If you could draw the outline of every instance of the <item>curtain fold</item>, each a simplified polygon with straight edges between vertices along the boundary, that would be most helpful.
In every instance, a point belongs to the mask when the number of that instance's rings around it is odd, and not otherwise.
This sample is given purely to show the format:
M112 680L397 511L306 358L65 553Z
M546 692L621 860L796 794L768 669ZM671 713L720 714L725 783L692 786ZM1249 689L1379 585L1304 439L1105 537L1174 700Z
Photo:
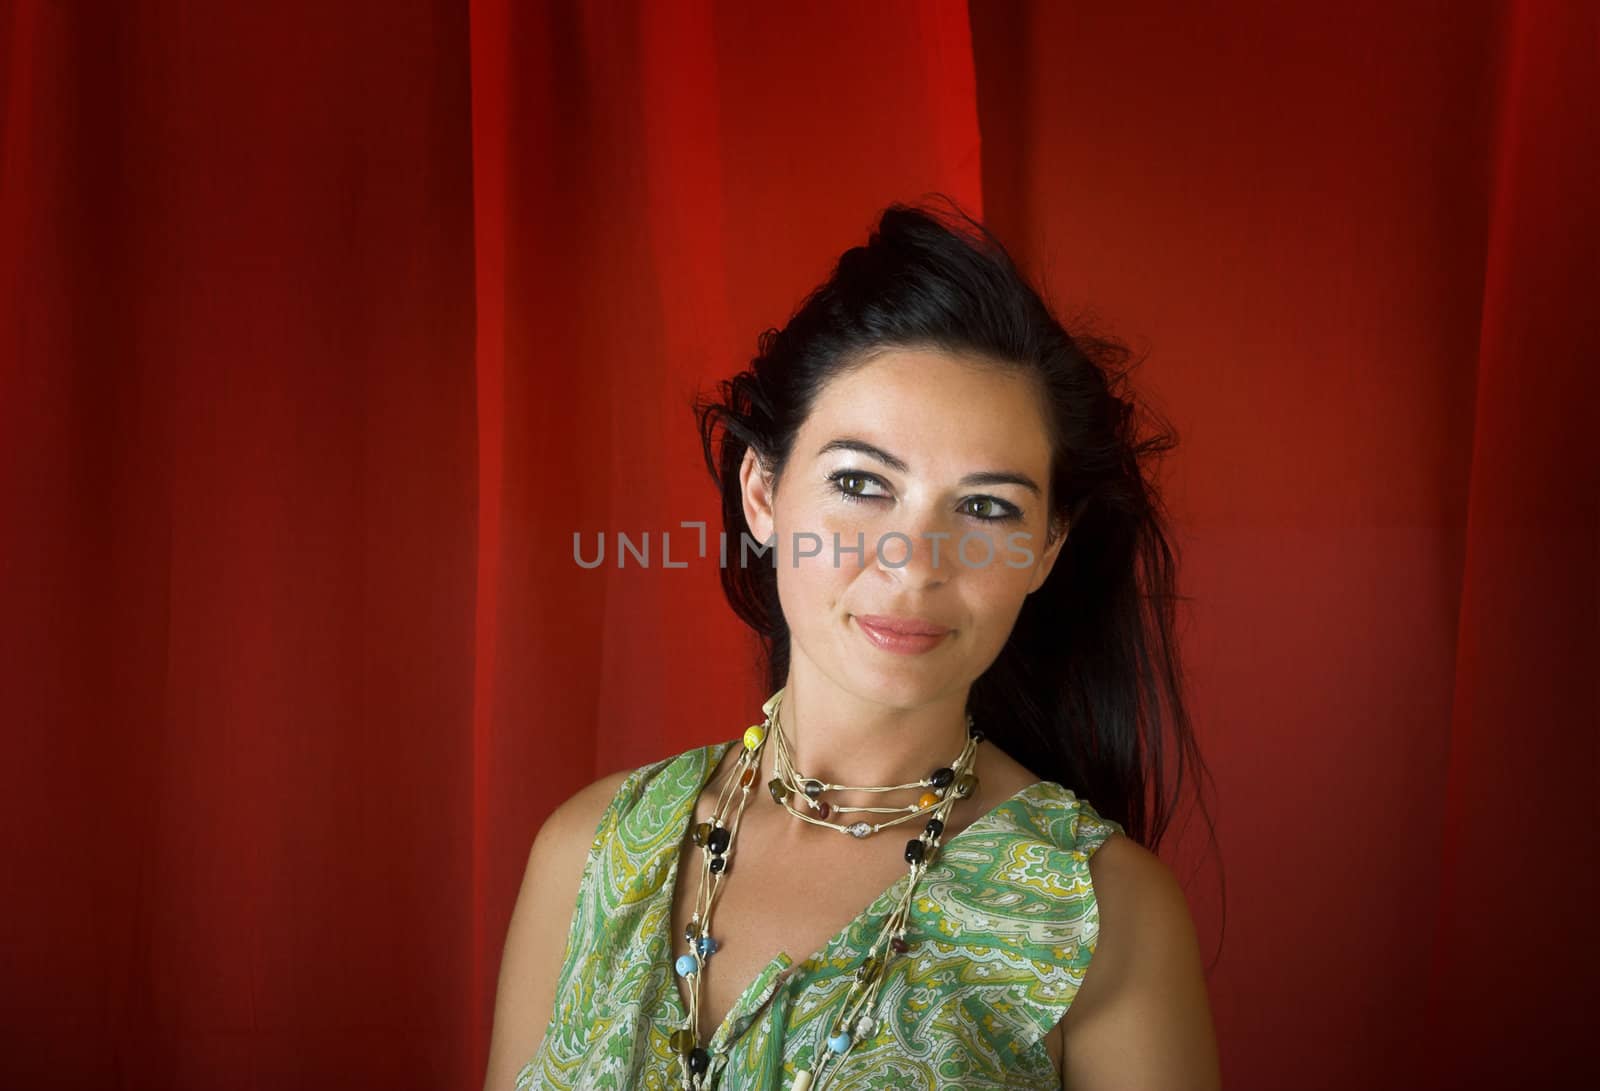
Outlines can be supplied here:
M1559 1085L1600 1070L1589 1043L1586 992L1600 972L1600 949L1591 937L1600 819L1594 788L1600 769L1600 702L1594 672L1600 661L1600 465L1590 436L1600 399L1596 368L1600 323L1592 298L1600 277L1600 216L1593 187L1600 176L1600 122L1586 105L1600 96L1600 12L1591 6L1519 3L1508 13L1499 83L1482 307L1474 387L1474 416L1446 786L1440 816L1444 837L1428 985L1427 1050L1442 1086Z
M689 408L695 394L739 369L887 202L944 192L989 221L1070 318L1082 310L1145 356L1133 380L1179 427L1181 446L1162 474L1181 540L1194 716L1215 778L1216 845L1191 828L1164 852L1190 888L1230 1088L1556 1084L1595 1069L1582 1054L1594 878L1600 478L1585 438L1595 399L1597 13L1589 4L1365 2L1321 12L1242 2L1201 11L1020 3L584 4L441 0L257 8L164 2L114 6L15 0L0 8L0 683L7 913L0 915L0 1086L147 1088L480 1085L502 940L532 835L556 804L595 776L740 732L762 700L751 642L722 602L714 561L718 513ZM651 566L618 565L618 534L649 542ZM609 551L597 570L575 563L574 534Z

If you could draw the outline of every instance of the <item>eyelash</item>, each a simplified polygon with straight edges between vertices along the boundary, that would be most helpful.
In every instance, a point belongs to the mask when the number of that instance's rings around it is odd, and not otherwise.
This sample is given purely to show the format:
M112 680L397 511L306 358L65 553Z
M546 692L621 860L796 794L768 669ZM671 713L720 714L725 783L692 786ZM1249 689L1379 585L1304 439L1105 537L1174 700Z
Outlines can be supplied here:
M887 484L876 475L851 469L840 469L826 476L826 480L840 498L850 502L887 499L879 496L864 496L844 490L840 482L847 478L858 478L875 483L887 490ZM1020 522L1024 514L1020 508L998 497L980 495L966 498L963 502L974 500L985 500L999 507L1002 513L994 516L986 516L964 513L981 522L987 523Z

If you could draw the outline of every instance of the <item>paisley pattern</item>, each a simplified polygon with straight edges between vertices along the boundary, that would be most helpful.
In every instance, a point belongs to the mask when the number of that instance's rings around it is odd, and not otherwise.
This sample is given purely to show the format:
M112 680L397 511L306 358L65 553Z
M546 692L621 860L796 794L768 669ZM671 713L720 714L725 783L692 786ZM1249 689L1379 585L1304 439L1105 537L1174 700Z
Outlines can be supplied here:
M948 840L919 885L907 933L912 949L889 964L879 1009L884 1023L874 1037L857 1043L825 1079L829 1091L1060 1088L1043 1039L1067 1011L1084 977L1098 938L1100 924L1087 861L1113 832L1126 832L1058 783L1040 782L1026 787ZM599 823L583 874L546 1037L516 1080L516 1091L673 1091L679 1087L678 1064L668 1040L685 1015L672 968L671 913L679 851L700 793L732 741L694 749L635 770L625 779ZM810 959L795 963L780 953L745 990L706 1046L713 1057L705 1086L735 1089L787 1088L797 1069L810 1067L824 1026L841 1006L854 972L909 877L903 876Z

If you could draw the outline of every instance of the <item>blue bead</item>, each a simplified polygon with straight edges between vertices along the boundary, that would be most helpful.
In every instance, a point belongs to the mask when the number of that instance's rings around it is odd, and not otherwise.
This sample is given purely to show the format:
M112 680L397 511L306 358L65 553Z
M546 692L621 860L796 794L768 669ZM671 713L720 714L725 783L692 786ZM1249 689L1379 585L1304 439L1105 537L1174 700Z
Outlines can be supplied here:
M702 958L706 958L719 949L719 944L712 936L703 936L699 938L697 945L699 952Z
M851 1043L851 1039L848 1033L841 1033L828 1039L828 1047L836 1054L842 1054L847 1051Z
M697 961L693 955L686 954L679 957L676 961L676 970L679 975L684 976L688 976L694 974L697 970Z

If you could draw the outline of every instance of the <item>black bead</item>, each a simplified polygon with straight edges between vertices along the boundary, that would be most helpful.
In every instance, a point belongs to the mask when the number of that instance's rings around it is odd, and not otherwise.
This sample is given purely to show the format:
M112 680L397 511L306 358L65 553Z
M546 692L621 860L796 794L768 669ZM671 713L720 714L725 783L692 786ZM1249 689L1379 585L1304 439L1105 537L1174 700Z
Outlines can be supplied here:
M983 730L974 728L971 734L972 739L976 742L981 743L986 737Z
M703 1048L697 1047L688 1054L688 1065L691 1071L697 1075L704 1073L709 1066L710 1055Z
M804 792L809 798L816 799L821 795L823 788L822 782L813 779L809 779L804 782L803 788Z
M713 855L710 860L709 865L709 869L711 873L723 873L727 868L727 860L725 856L719 855Z
M927 845L920 839L912 839L906 843L905 856L906 861L913 864L923 862Z
M945 827L943 822L936 818L931 818L928 822L925 831L931 837L936 838L941 836Z
M956 777L952 768L944 767L934 771L929 778L931 785L937 788L944 788L951 784Z
M719 826L711 831L705 843L713 855L719 855L725 852L730 844L731 836L728 828Z

